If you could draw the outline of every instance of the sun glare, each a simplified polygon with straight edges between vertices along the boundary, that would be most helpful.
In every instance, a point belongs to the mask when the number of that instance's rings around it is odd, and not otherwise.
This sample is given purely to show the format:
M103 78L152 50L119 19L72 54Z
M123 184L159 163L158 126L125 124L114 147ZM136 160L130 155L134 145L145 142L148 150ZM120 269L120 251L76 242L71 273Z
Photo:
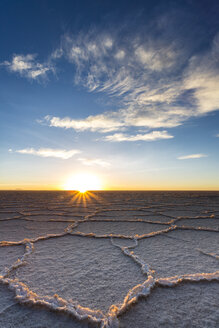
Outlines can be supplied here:
M100 180L97 176L90 174L84 173L86 174L78 174L69 178L65 184L64 187L65 190L73 190L81 192L79 193L84 193L89 190L100 190L101 188L101 184Z

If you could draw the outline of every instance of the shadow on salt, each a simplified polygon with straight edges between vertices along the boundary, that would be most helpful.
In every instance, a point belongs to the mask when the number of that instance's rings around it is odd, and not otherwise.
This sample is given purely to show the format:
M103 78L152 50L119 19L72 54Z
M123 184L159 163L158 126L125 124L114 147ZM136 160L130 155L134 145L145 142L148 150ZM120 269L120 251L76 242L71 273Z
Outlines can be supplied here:
M141 328L146 326L151 328L164 327L175 327L179 328L190 327L198 328L203 327L218 327L219 318L218 313L219 286L218 282L200 282L196 283L187 283L181 284L172 288L160 288L154 289L146 299L141 299L138 304L134 305L123 315L119 318L120 322L120 328Z

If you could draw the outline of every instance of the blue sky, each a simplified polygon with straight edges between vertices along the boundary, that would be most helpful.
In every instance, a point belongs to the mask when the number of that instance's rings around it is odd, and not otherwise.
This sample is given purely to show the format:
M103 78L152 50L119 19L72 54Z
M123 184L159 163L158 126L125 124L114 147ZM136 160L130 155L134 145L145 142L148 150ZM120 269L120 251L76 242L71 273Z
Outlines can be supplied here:
M0 1L0 38L1 42L0 65L0 189L42 189L59 188L75 173L90 173L100 176L104 188L121 189L219 189L219 48L219 6L217 1L62 1Z

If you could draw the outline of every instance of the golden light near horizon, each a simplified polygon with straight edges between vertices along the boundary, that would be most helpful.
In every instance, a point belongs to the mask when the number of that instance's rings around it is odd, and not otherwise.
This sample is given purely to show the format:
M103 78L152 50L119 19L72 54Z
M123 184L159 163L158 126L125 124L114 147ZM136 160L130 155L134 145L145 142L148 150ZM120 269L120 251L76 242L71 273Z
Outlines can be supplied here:
M80 173L82 174L77 174L68 178L68 179L64 185L64 189L67 190L73 190L78 191L81 193L85 193L86 191L93 190L100 190L102 186L100 179L95 175L87 173Z

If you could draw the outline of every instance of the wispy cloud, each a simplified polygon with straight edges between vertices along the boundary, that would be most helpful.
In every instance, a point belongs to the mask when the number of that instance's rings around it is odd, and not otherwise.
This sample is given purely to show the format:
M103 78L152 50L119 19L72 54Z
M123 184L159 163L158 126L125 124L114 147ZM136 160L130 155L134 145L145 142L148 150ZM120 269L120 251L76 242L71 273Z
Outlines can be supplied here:
M175 64L176 54L172 45L170 43L169 47L168 45L163 45L157 49L155 45L150 45L148 48L148 45L141 45L136 48L135 53L137 57L137 58L143 65L151 70L158 71L169 68Z
M78 158L79 161L81 161L83 165L90 166L96 165L99 166L104 167L106 168L111 166L111 164L100 158Z
M13 55L12 60L1 63L2 66L6 66L11 72L18 73L22 76L32 79L45 78L47 75L49 71L50 71L54 72L54 68L51 64L47 63L43 63L43 64L36 61L36 55L30 54L26 54L28 55Z
M106 111L98 115L91 115L82 119L51 117L45 117L50 126L66 128L72 128L79 131L88 130L102 132L117 131L128 127L167 128L179 126L191 117L201 116L218 109L219 95L217 91L219 87L219 72L217 63L219 36L216 35L209 50L199 55L192 55L184 48L179 40L168 35L164 37L163 33L161 38L150 34L146 36L136 35L121 39L120 34L115 32L111 35L104 32L96 31L72 37L65 37L62 43L62 48L57 50L57 57L61 55L76 67L75 83L82 85L90 92L106 93L117 105L118 111Z
M155 76L157 71L165 71L166 72L170 69L174 69L181 55L178 50L175 42L164 42L160 40L147 39L137 36L130 38L129 42L120 42L119 35L110 36L103 32L94 31L94 33L90 33L76 37L66 37L63 46L64 51L68 60L76 66L77 72L74 82L82 84L90 91L103 91L111 95L120 96L126 93L132 96L143 92L147 94L150 89L150 85L151 79L159 80L161 76Z
M22 154L35 155L35 156L46 157L51 157L64 159L68 159L81 152L80 150L75 149L67 150L59 149L41 148L37 149L39 150L32 148L25 148L27 149L16 150L15 152ZM11 151L10 149L9 151Z
M116 133L112 135L109 135L104 138L104 140L113 142L132 141L130 142L141 141L152 141L164 139L168 139L175 138L171 135L167 133L169 132L165 131L154 131L145 134L129 135L121 133Z
M152 107L150 110L140 111L130 109L128 110L123 110L107 112L97 115L91 115L84 119L74 119L67 117L63 118L57 117L53 117L48 115L44 117L44 120L37 120L42 123L45 122L50 125L48 126L54 127L58 127L67 129L71 128L77 131L82 131L89 130L93 132L97 131L103 133L120 130L120 131L132 126L137 127L160 128L164 127L167 128L175 127L181 124L180 120L177 116L181 116L181 109L176 107L171 110L167 113L165 110L156 112L156 108ZM170 112L172 114L170 118L170 116Z
M219 109L219 68L218 64L219 52L219 34L215 35L207 51L195 54L198 46L186 46L180 37L179 32L170 31L168 27L176 25L170 23L173 16L166 15L164 19L158 16L151 29L151 22L142 27L143 33L134 32L130 34L120 29L108 31L94 29L85 33L79 33L73 36L63 36L59 47L52 52L48 61L44 63L38 62L36 56L32 54L22 55L13 55L11 61L6 61L0 64L8 67L9 71L17 73L32 80L46 77L49 72L54 72L56 61L61 57L74 67L74 78L75 84L82 86L89 92L94 92L104 94L115 104L116 110L104 110L101 114L84 117L77 119L73 117L60 117L46 116L45 121L51 126L82 131L88 130L102 133L125 130L129 127L142 127L153 129L161 128L165 129L179 126L192 117L202 116Z
M205 157L207 157L207 155L203 154L199 153L201 154L194 154L182 156L181 156L176 159L182 160L191 159L197 159Z

